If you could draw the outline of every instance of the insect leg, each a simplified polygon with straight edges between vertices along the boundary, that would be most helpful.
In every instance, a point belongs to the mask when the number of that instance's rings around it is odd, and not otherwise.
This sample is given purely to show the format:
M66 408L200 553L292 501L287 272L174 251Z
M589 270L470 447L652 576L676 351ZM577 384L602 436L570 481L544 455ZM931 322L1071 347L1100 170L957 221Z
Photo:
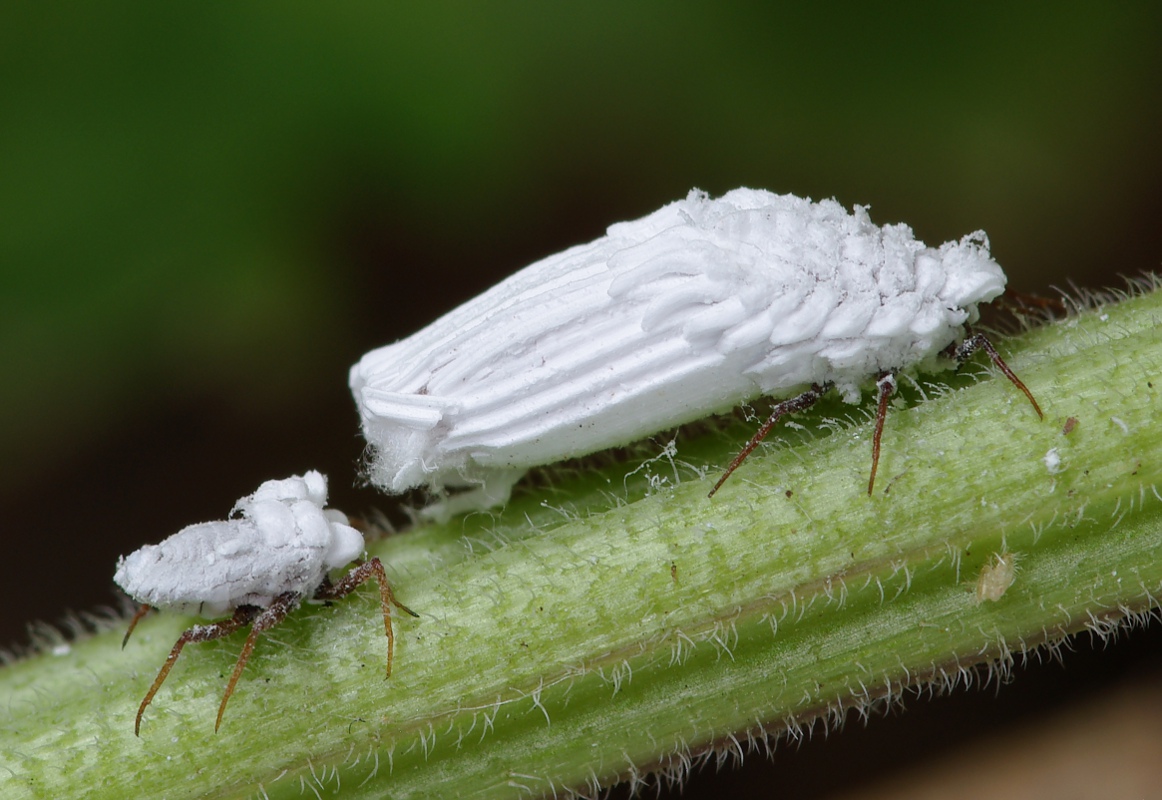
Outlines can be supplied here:
M1044 419L1044 414L1030 391L1008 366L1001 357L987 337L981 333L974 333L958 344L949 348L949 354L962 364L967 359L978 349L983 349L997 368L1020 390L1024 393L1040 418Z
M415 618L420 615L396 600L389 584L381 561L376 557L355 567L345 576L333 585L326 583L317 590L314 597L319 600L338 599L350 593L357 587L374 576L378 581L388 647L386 677L390 677L393 662L394 648L394 635L391 620L390 606L394 605Z
M275 597L271 605L254 616L250 632L239 656L219 707L215 725L215 733L219 729L226 706L256 644L259 634L273 627L285 619L288 613L298 606L302 596L296 592L285 592Z
M185 631L178 639L142 702L137 713L135 723L135 735L139 735L140 726L143 714L169 673L185 645L190 642L199 643L223 637L248 624L260 610L253 606L240 606L231 619L207 625L197 625Z
M153 607L143 603L137 610L130 621L122 642L122 649L124 649L131 634L138 623Z
M868 487L868 496L872 495L880 454L882 433L889 400L896 388L896 382L893 372L883 372L878 378L876 383L879 393L873 440L872 464Z
M726 480L743 462L752 451L760 444L780 418L788 414L804 410L810 407L825 393L830 389L832 384L813 384L811 388L795 397L777 404L772 411L771 415L728 466L724 473L709 493L707 497L713 497Z

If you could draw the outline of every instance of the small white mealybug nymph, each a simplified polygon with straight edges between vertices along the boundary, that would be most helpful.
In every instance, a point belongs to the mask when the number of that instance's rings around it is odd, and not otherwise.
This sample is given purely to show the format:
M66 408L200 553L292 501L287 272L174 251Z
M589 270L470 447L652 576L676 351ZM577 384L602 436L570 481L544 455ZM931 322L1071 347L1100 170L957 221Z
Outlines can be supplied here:
M978 603L999 601L1014 583L1016 579L1017 569L1017 556L1010 552L994 554L981 569L976 586L976 598Z
M977 320L977 306L1002 294L1006 280L981 231L933 249L916 240L907 224L875 226L860 205L850 215L840 204L741 188L714 200L697 190L643 218L610 226L605 236L534 263L402 341L369 352L351 369L350 382L371 454L368 475L375 485L395 494L413 487L477 486L477 490L449 501L446 512L504 503L516 481L528 468L615 447L766 395L789 397L729 469L733 470L782 414L804 409L832 387L851 403L860 401L861 387L875 380L880 396L873 451L872 488L884 413L898 372L939 368L982 347L1013 382L1033 400L981 334L965 338L966 325Z
M252 626L220 704L215 729L219 728L226 705L261 633L282 621L305 598L325 600L341 598L372 577L378 580L388 647L387 676L391 673L394 640L390 608L391 604L412 615L416 614L395 600L379 558L362 562L336 583L330 583L328 572L358 559L364 553L364 539L342 512L326 507L327 479L317 471L307 471L304 475L264 482L255 493L237 501L228 519L188 526L157 545L148 545L119 560L114 580L129 596L143 604L131 621L122 644L123 648L139 619L153 607L216 618L232 611L232 618L187 629L177 641L140 706L135 720L135 734L139 733L142 716L186 644L221 638L246 625Z

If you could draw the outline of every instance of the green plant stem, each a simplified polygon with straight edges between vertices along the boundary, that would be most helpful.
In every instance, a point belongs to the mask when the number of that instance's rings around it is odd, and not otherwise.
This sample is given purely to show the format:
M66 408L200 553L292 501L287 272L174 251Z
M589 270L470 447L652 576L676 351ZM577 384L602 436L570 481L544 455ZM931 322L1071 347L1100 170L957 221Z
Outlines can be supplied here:
M140 739L133 736L133 717L142 696L188 618L160 615L142 622L126 650L119 649L123 626L0 669L0 796L19 797L299 797L304 790L325 797L519 797L629 778L656 766L676 768L716 744L731 748L898 694L905 685L955 682L969 665L991 662L1088 627L1103 636L1123 617L1153 609L1162 591L1161 427L1156 406L1162 383L1162 293L1149 293L1038 329L1003 344L1002 351L1047 412L1039 422L1024 397L1002 378L966 380L889 415L875 496L866 495L870 423L819 424L832 405L751 458L712 501L705 498L717 468L696 479L698 468L728 461L742 427L678 443L677 457L604 469L572 477L559 472L549 485L516 499L502 515L481 514L381 540L369 548L387 564L396 592L421 618L398 618L395 673L384 681L385 646L372 588L330 607L306 607L263 637L216 734L213 714L242 637L188 647L145 715Z

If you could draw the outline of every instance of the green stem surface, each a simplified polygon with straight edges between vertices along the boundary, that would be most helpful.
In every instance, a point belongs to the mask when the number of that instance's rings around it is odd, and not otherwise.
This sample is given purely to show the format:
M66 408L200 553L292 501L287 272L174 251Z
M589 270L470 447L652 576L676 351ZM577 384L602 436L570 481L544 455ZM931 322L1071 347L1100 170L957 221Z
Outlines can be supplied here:
M161 614L144 620L122 652L123 625L0 669L0 797L129 797L527 797L632 778L658 765L676 770L711 747L739 748L841 711L898 696L904 686L968 679L967 666L999 660L1086 627L1104 635L1119 619L1154 608L1162 590L1162 460L1157 398L1162 387L1162 294L1154 292L1069 318L1003 343L1002 351L1047 412L1043 422L1007 380L945 377L952 387L913 389L889 414L875 495L867 497L871 426L864 407L826 405L755 453L711 501L705 494L750 427L739 425L677 440L677 455L549 474L499 514L478 514L380 540L369 548L386 563L395 591L421 618L397 615L395 672L384 681L385 644L373 587L331 606L307 606L262 638L215 735L214 714L243 637L188 647L144 716L140 739L132 734L137 705L189 618Z

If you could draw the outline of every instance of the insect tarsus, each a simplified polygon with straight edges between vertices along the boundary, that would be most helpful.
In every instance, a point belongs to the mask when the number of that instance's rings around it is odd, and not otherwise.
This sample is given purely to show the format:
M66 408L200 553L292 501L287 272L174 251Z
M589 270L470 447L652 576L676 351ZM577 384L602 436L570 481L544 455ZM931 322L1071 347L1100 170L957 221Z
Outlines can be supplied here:
M140 726L144 712L162 685L186 644L209 641L226 636L250 624L251 629L228 682L218 710L215 726L215 733L219 728L228 702L256 644L259 634L275 626L300 604L303 596L297 592L285 592L275 597L267 608L250 605L238 606L230 619L191 627L180 636L141 703L135 719L135 735L140 735ZM419 615L395 599L379 558L373 558L366 562L359 564L335 584L326 582L313 593L313 599L324 600L338 599L348 594L374 576L378 581L388 647L386 677L390 677L394 652L394 640L390 607L393 605L414 617ZM133 616L123 642L124 646L137 623L151 608L144 604Z
M812 385L810 389L795 397L777 404L770 416L727 467L724 473L707 496L712 498L728 478L763 440L774 426L783 416L808 409L834 385L830 383ZM949 345L942 353L962 364L978 350L983 350L995 365L1028 399L1040 419L1045 418L1042 410L1030 391L1005 362L985 334L971 332L963 341ZM872 496L879 461L882 434L889 401L896 388L895 373L891 371L884 371L877 378L878 399L873 438L872 461L868 486L868 495Z

